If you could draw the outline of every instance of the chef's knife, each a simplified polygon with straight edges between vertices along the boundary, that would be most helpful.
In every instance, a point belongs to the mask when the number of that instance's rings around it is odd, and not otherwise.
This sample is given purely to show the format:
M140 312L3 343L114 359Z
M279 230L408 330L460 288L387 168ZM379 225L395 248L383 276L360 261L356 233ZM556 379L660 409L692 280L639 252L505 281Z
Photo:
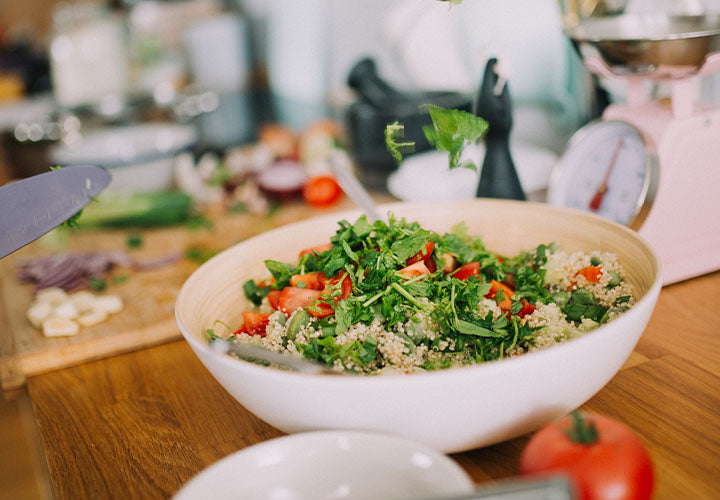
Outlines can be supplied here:
M93 166L73 166L59 169L20 180L0 187L0 259L38 238L77 213L105 188L111 180L111 175L101 168Z

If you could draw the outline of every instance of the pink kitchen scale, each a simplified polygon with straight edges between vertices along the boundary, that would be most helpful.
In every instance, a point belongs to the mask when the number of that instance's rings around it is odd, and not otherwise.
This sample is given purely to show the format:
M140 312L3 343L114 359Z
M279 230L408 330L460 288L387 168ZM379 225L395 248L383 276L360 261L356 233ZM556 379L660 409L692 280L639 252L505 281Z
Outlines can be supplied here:
M720 16L671 16L659 14L637 16L625 15L583 20L567 32L590 71L602 77L627 80L626 103L608 105L600 120L589 123L576 132L552 173L548 189L548 202L555 205L577 208L597 213L636 230L652 244L663 264L663 284L669 284L720 269L720 106L701 102L697 99L699 78L720 71ZM647 98L647 89L654 84L669 86L670 98Z

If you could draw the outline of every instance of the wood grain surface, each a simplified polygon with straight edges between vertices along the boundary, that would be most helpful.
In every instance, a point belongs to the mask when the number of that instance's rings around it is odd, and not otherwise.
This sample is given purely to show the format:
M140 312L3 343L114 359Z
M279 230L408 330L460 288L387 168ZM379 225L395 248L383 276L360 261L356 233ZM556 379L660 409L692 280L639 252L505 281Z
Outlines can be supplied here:
M183 258L173 264L150 271L139 271L128 268L116 268L114 275L128 277L119 285L110 284L106 292L120 295L125 303L125 309L105 322L83 329L77 336L47 338L27 320L26 312L33 299L33 285L19 283L16 277L20 264L34 257L67 252L126 251L139 262L146 262L175 253L184 255L187 249L196 248L217 252L259 232L314 215L353 208L349 200L324 210L315 209L303 203L284 203L283 208L266 217L249 214L232 214L219 210L211 214L212 226L193 229L183 226L139 231L135 229L94 231L86 230L65 231L62 237L44 238L0 260L0 317L6 333L0 337L0 381L4 390L16 388L24 384L26 377L85 362L181 338L174 319L174 302L180 287L197 266L196 262ZM142 249L129 251L126 246L128 235L142 234ZM388 201L387 196L378 201Z
M204 467L237 450L282 434L238 405L209 374L183 341L178 341L33 377L27 381L46 454L56 498L167 498ZM656 472L655 499L716 499L720 484L720 340L715 313L720 292L720 272L663 288L654 314L633 355L611 382L583 407L616 418L634 430L650 450ZM479 485L516 475L519 456L529 435L497 445L452 456Z

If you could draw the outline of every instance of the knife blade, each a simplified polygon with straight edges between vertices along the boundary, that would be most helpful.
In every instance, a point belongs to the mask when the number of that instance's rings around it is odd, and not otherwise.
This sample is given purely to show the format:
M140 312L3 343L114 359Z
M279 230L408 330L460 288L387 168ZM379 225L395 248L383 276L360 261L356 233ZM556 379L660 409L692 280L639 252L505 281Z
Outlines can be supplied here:
M0 187L0 258L4 257L38 238L77 213L105 188L111 180L111 175L102 168L94 166L71 166L30 177Z

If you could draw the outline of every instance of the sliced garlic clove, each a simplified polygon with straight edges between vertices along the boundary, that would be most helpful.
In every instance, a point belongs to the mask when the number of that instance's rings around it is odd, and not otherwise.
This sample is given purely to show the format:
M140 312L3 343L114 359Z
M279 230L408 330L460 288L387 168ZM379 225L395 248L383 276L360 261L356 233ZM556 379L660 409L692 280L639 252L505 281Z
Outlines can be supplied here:
M69 336L76 335L79 331L79 324L68 318L53 316L43 321L42 326L43 334L48 337L63 336Z
M79 314L78 310L72 300L68 299L55 307L53 313L54 316L70 319L76 318Z
M68 299L68 295L63 289L56 287L49 287L41 290L37 292L35 299L36 302L48 302L53 307L54 307L64 302Z
M83 313L92 310L96 301L96 297L93 293L86 290L82 290L77 292L70 295L70 299L75 306L79 313Z
M95 303L93 309L95 311L103 311L110 314L114 314L120 312L124 306L121 297L114 295L104 295L96 298Z
M108 317L108 313L104 311L93 310L82 314L77 318L77 321L81 326L86 327L92 326L104 322Z
M43 321L51 315L53 311L53 306L48 302L42 301L44 302L36 302L31 305L27 312L27 317L33 326L37 328L41 327Z

